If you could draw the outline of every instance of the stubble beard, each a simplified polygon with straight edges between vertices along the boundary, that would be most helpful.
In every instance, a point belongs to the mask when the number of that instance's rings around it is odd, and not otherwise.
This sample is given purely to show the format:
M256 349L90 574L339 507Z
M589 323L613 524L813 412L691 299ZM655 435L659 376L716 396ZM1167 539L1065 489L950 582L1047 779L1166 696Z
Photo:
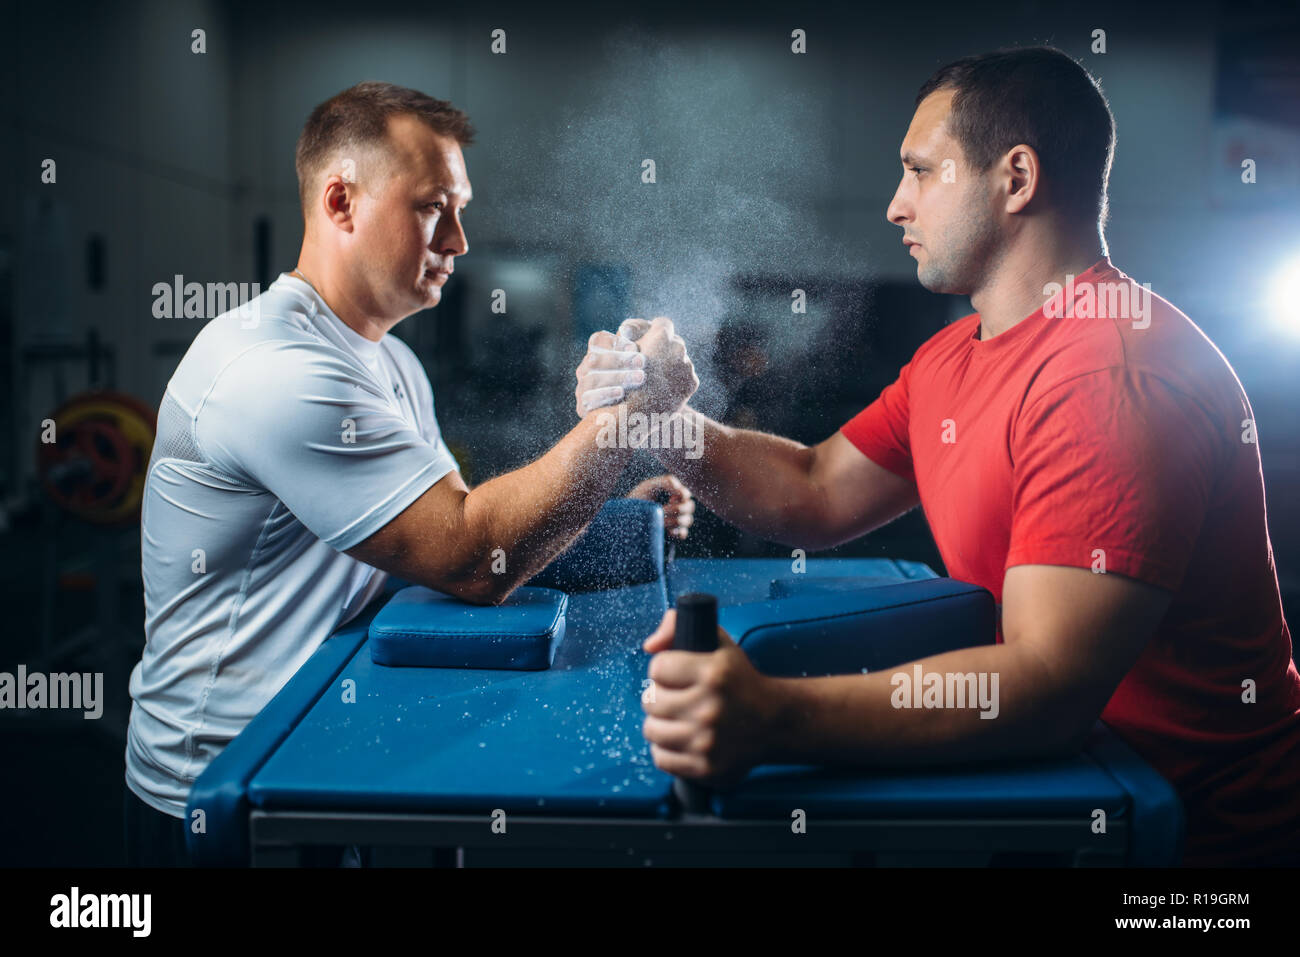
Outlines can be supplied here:
M1000 244L1000 238L995 224L972 195L968 197L941 239L942 250L923 244L928 259L918 266L918 280L929 291L944 294L967 295L980 287L996 261Z

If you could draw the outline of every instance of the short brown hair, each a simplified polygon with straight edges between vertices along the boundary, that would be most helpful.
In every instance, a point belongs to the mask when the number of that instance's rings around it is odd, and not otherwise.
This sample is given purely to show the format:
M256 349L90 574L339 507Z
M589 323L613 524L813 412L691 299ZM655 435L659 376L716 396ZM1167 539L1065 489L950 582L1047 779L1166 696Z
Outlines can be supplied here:
M415 90L388 83L371 81L360 83L339 93L317 106L309 116L297 142L295 161L301 203L305 214L309 204L309 186L324 165L337 150L347 146L363 147L378 144L386 138L388 118L399 115L413 115L425 122L434 132L454 139L463 146L472 145L475 132L466 114L449 103Z
M964 58L942 67L918 90L916 106L935 90L955 90L948 123L974 169L986 171L1009 149L1023 142L1039 152L1048 179L1047 190L1055 205L1068 213L1104 224L1108 213L1107 188L1116 142L1115 121L1097 80L1080 64L1056 48L1042 46L1002 50Z

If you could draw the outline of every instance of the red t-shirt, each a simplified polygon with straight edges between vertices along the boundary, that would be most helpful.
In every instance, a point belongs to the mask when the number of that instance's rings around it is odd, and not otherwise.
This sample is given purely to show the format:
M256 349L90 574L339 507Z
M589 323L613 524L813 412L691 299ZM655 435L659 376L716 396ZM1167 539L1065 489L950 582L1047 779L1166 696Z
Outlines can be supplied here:
M1115 691L1100 717L1177 788L1187 813L1186 865L1252 863L1300 853L1300 676L1293 662L1266 523L1265 498L1251 405L1227 360L1191 320L1166 301L1147 292L1103 259L1048 301L1044 308L992 339L981 341L978 313L957 321L927 340L880 397L843 427L842 434L875 463L915 482L930 528L950 576L988 588L1000 606L1005 569L1022 563L1073 566L1121 574L1173 592L1172 605L1136 663ZM1248 678L1254 685L1254 703L1243 702Z

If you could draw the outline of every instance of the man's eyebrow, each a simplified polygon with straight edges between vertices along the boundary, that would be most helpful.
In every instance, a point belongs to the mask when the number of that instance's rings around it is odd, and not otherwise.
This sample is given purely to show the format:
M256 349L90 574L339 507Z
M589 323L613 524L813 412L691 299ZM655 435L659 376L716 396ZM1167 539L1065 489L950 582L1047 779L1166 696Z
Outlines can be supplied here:
M928 161L909 150L905 152L901 155L901 160L903 164L908 166L915 165L923 165Z
M463 196L463 201L468 204L472 199L472 190L462 194L458 192L455 188L444 183L437 183L435 182L428 185L424 191L426 193L433 193L437 192L459 197Z

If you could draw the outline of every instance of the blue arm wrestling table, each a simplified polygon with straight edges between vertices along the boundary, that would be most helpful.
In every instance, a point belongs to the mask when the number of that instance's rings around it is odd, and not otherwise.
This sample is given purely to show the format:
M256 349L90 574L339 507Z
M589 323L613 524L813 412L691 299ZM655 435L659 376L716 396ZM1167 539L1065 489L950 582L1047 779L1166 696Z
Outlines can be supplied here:
M189 847L199 865L298 865L306 847L353 845L369 847L373 864L577 864L624 865L739 864L1042 864L1160 866L1180 863L1183 837L1183 810L1174 789L1102 723L1081 753L1059 759L950 768L848 770L782 766L758 767L733 792L713 795L708 813L685 813L673 797L672 779L654 766L641 730L649 656L639 649L676 594L700 590L718 595L721 622L766 673L799 675L805 659L817 675L839 670L818 659L818 649L779 640L781 626L767 627L779 583L794 578L786 559L696 559L662 563L662 525L641 544L649 557L644 574L619 572L630 584L601 583L601 591L570 591L566 631L550 669L529 671L383 666L372 662L367 627L395 588L330 637L196 781L188 801ZM917 596L913 603L971 587L938 578L926 565L882 559L810 559L801 578L813 586L800 607L835 611L839 585L850 578ZM888 666L991 640L993 636L949 635L940 621ZM612 503L606 509L642 509L649 529L661 518L657 505Z

